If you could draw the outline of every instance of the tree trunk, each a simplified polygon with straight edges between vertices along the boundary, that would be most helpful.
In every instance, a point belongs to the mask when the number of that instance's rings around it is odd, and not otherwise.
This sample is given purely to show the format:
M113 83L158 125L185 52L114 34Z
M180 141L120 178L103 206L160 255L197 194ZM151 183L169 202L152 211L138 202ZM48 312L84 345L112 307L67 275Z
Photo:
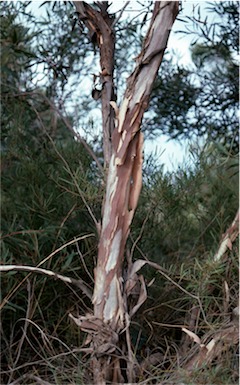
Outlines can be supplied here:
M116 104L112 99L113 91L113 73L114 35L107 13L107 2L103 2L100 8L101 12L96 11L83 2L75 2L77 10L90 31L94 30L98 34L104 91L102 95L104 146L105 163L109 166L98 255L97 265L95 269L95 283L93 301L94 310L92 315L81 317L76 321L82 330L86 331L90 336L94 367L94 383L99 384L111 383L130 382L135 381L133 356L130 343L129 328L130 318L136 311L146 298L146 292L143 277L140 277L140 289L138 302L133 309L128 309L127 299L132 289L136 284L136 272L142 266L133 265L129 262L127 272L123 274L123 267L125 246L133 216L136 209L142 184L142 159L143 135L140 130L143 115L148 106L151 90L165 51L170 31L178 12L178 1L155 2L152 17L148 31L144 41L142 51L136 59L136 68L128 80L127 88L119 110ZM126 371L121 367L122 357L126 357ZM115 120L112 115L113 108L115 113ZM112 131L112 141L109 140Z
M111 138L114 127L114 111L110 103L111 101L115 101L116 98L114 90L113 74L114 70L115 40L115 35L114 28L112 28L113 18L108 14L107 10L109 5L107 1L97 2L100 11L98 11L83 1L74 1L74 3L80 19L88 28L91 40L93 45L97 45L99 47L101 72L98 76L99 76L102 89L97 91L101 94L102 112L103 142L104 164L105 168L108 169L112 151Z

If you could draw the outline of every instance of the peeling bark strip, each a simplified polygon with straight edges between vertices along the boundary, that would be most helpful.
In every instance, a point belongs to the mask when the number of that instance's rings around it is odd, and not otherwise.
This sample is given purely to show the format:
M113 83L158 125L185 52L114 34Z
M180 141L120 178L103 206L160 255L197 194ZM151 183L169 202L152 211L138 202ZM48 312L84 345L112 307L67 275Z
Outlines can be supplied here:
M94 306L94 313L82 316L77 319L71 316L83 331L88 333L87 343L91 343L94 384L106 384L106 379L112 383L124 382L123 373L127 376L129 383L134 381L134 369L135 361L131 346L129 330L130 319L146 299L147 295L143 276L137 277L136 273L141 267L141 263L132 265L130 259L127 273L123 280L123 264L125 247L130 227L137 205L142 185L143 135L140 130L143 115L148 106L151 90L165 51L170 31L178 12L178 1L155 2L151 22L140 54L136 59L136 68L128 80L126 91L119 111L113 97L113 73L115 36L111 19L107 12L108 2L94 2L100 12L84 2L74 2L81 21L86 25L93 36L95 34L100 51L101 77L103 86L102 99L103 132L105 165L109 165L103 214L102 227L100 236L97 265L95 269L95 283L92 301ZM138 279L140 285L139 298L133 309L128 309L127 297L131 294L131 289L135 288ZM120 364L120 357L126 360L127 368L123 371Z
M218 250L213 259L217 263L223 256L226 253L227 249L232 250L232 244L238 236L239 234L239 224L240 214L240 210L238 209L237 213L231 225L223 235L222 240L218 249Z
M96 3L100 11L98 11L88 4L83 1L74 1L75 6L79 16L79 19L85 24L89 31L92 43L98 45L100 52L100 59L101 73L99 74L102 87L101 93L102 111L103 135L103 147L105 167L108 168L109 163L112 151L111 141L111 137L114 127L114 111L110 102L115 99L113 76L114 68L115 44L115 35L114 28L112 28L113 18L108 14L107 10L109 6L107 1L97 2Z
M139 130L144 112L148 106L151 90L165 51L167 42L172 25L178 13L178 1L163 2L155 2L152 19L140 54L136 60L136 68L128 80L128 86L118 114L118 123L113 133L113 152L110 160L105 203L101 235L99 245L98 262L95 271L95 286L93 299L94 307L94 315L105 322L109 322L114 330L121 330L124 326L125 315L126 309L122 299L123 291L122 268L125 245L129 233L129 229L137 204L142 182L142 155L143 135Z

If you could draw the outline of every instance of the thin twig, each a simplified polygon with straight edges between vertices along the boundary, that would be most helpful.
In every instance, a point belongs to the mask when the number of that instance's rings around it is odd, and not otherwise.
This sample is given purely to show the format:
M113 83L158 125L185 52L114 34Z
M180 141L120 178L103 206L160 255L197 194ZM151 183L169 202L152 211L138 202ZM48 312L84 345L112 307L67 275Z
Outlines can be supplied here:
M87 234L89 235L82 236L68 242L63 245L57 249L40 262L36 267L38 268L40 266L55 255L56 254L63 249L68 246L75 243L76 242L87 238L92 236L96 236L93 234ZM2 309L11 297L21 286L29 277L32 274L30 273L17 285L16 285L14 289L9 293L7 295L3 300L1 304L0 305L0 310Z
M56 247L56 243L60 235L62 229L65 223L75 209L77 205L76 202L65 216L62 221L59 227L59 229L57 233L53 249Z
M89 269L88 269L84 260L84 258L80 250L78 243L76 242L77 251L79 255L84 268L87 274L93 283L94 281L94 279L89 271Z
M20 384L24 383L21 381L26 381L28 379L32 379L36 381L36 385L38 384L43 385L52 385L52 384L44 380L37 376L29 374L24 374L23 376L17 379L10 383L8 384L11 385L16 385L20 383Z
M11 237L15 235L21 235L19 234L23 235L28 234L42 233L45 231L43 230L21 230L23 231L18 231L12 232L8 234L6 234L0 237L1 241L2 240L6 238Z
M130 2L131 1L127 1L122 8L119 15L118 16L114 21L112 25L112 28L116 27L115 26L118 22L122 16L123 13L125 9L128 5Z
M199 296L195 295L191 293L185 289L171 278L168 274L164 273L164 272L160 265L157 264L153 262L147 261L148 264L156 269L157 269L158 272L171 282L171 283L182 291L189 296L195 299L198 303L204 319L205 323L212 329L212 327L207 320L202 304L200 300Z
M134 242L133 241L133 245L131 249L130 256L130 260L131 262L133 258L133 254L136 247L138 243L142 237L144 231L145 225L149 218L150 212L149 210L145 218L141 227L140 232L138 236ZM131 237L132 239L132 236Z
M30 314L31 304L33 295L33 291L31 294L31 285L29 279L27 279L27 286L28 298L27 305L26 318L24 324L23 333L18 346L17 349L17 356L14 362L13 367L15 367L16 366L21 354L22 346L27 332L28 324L27 319L30 319ZM1 269L1 265L0 267Z
M36 95L42 97L50 106L53 110L57 112L57 113L64 123L68 129L73 135L85 148L95 162L98 167L99 170L103 176L104 177L105 175L104 170L97 157L91 148L78 132L75 131L72 126L62 113L55 105L55 104L51 102L47 96L40 92L21 92L23 93L9 95L13 97L32 96Z
M100 232L100 225L96 218L95 217L83 194L76 180L75 176L74 176L70 167L68 163L58 150L53 140L46 130L42 120L40 116L38 111L33 107L32 107L36 115L37 116L42 127L52 144L55 151L64 164L69 174L74 182L74 184L81 198L91 217L95 225L98 232L99 234Z
M78 278L79 279L69 278L71 277L61 275L50 270L39 268L33 266L13 265L1 265L0 268L0 272L6 272L14 270L19 271L25 271L34 273L38 273L50 276L54 278L59 279L66 283L72 284L80 288L87 297L91 299L92 295L91 291L88 288L82 279Z

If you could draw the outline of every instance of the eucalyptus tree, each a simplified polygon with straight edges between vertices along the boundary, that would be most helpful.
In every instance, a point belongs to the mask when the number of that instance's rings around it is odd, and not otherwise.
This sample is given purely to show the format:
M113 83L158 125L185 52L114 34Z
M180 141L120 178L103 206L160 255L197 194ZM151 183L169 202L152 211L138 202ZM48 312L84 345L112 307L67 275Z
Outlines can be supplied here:
M36 206L24 206L25 201L26 184L19 187L14 172L6 185L12 194L4 197L8 204L17 189L21 196L20 225L24 224L24 208L29 207L35 214L28 216L40 231L56 221L57 225L41 245L54 248L55 242L67 239L61 235L66 231L67 236L75 236L74 232L94 231L99 246L90 264L91 270L95 259L93 290L87 289L88 296L82 298L83 304L79 318L71 312L70 316L87 336L85 343L91 345L80 350L90 356L92 378L95 383L133 382L137 379L139 364L132 349L130 329L132 318L147 298L144 276L136 274L147 261L132 261L133 254L126 251L126 244L136 209L142 185L142 162L143 132L157 133L158 125L173 137L189 133L199 110L201 92L199 84L192 83L192 71L177 68L167 62L162 61L171 28L178 12L178 2L149 2L143 7L142 20L135 23L121 20L124 7L116 13L110 11L110 2L95 2L91 4L83 2L45 2L41 8L46 10L46 15L27 30L14 24L15 34L3 29L5 49L10 51L9 34L13 40L14 54L19 53L18 60L9 61L7 50L4 69L9 77L5 79L6 92L2 100L6 108L3 115L6 120L5 135L6 151L20 135L27 137L21 143L26 154L20 160L25 167L30 155L35 172L25 175L33 175L37 187L38 206L42 211L36 213ZM81 126L88 131L101 127L103 147L97 154L93 151L94 143L87 144L76 130ZM175 192L172 197L177 206L182 204L176 182L172 185L161 175L156 175L157 204L164 184ZM198 223L189 211L199 207L199 199L192 200L188 193L187 198L194 204L184 213L186 219L198 229ZM124 79L130 72L126 56L135 55L135 68L128 78L125 92L123 92ZM21 13L14 12L14 18L27 16L28 3L20 3ZM11 114L9 100L17 100L18 114ZM76 262L71 264L74 256L68 254L68 268L77 271ZM24 36L31 40L31 45L24 47ZM194 177L190 177L186 187L187 194ZM170 219L168 224L171 230L177 223ZM13 3L9 8L8 22L11 18ZM13 152L10 161L18 165ZM19 128L15 136L11 136L15 126ZM153 108L146 117L145 112L149 106ZM42 185L36 177L46 178ZM16 83L11 79L12 71L16 76ZM53 145L53 153L44 150ZM23 73L18 67L23 59ZM204 71L204 66L199 65L198 72ZM66 193L71 195L72 200L65 199ZM37 248L28 252L31 258ZM157 77L159 67L161 63L161 75ZM101 215L100 202L104 194ZM83 314L86 305L91 310ZM151 222L156 223L155 212ZM153 179L148 188L154 187ZM149 200L143 205L149 208ZM99 113L99 105L101 109L102 121ZM179 214L178 223L183 221ZM8 84L14 84L12 91ZM144 29L147 34L143 40ZM201 55L197 55L196 64ZM27 32L33 33L30 38ZM20 38L16 39L16 31ZM150 239L158 239L158 235ZM136 53L138 46L140 53ZM184 184L184 175L181 179Z
M76 83L80 73L83 80L89 69L86 56L88 43L94 51L98 48L100 53L99 74L94 74L93 79L98 78L102 112L104 170L106 181L106 191L102 210L103 218L98 222L81 193L83 200L99 235L98 253L92 302L93 314L85 314L78 319L72 317L91 340L90 351L94 383L132 381L135 377L136 362L132 351L129 327L131 319L146 298L146 290L143 276L137 277L136 273L140 267L126 259L125 247L131 224L137 205L142 183L142 157L143 135L140 128L143 115L148 106L151 90L165 51L170 31L178 12L178 2L156 2L152 8L151 17L141 51L136 59L135 68L128 80L126 89L121 104L117 105L114 81L115 59L115 29L118 22L108 11L109 2L97 2L91 5L83 2L75 2L78 29L66 21L66 10L72 4L55 2L53 5L56 17L60 22L57 26L43 20L38 23L39 28L32 36L36 45L29 61L32 77L26 79L25 84L18 84L16 97L23 97L25 102L30 102L24 97L30 93L32 97L29 110L30 119L28 126L29 134L37 130L32 113L37 119L40 130L51 141L59 136L58 123L58 116L64 117L63 103L67 101L69 96L67 85L70 74L74 74ZM140 281L139 299L133 307L129 308L128 299L134 286ZM32 88L41 85L38 75L42 73L45 78L45 92L34 90L37 97L34 96ZM39 111L38 103L42 97L50 111ZM23 5L19 16L24 15L28 3ZM15 26L15 34L21 32L21 27ZM91 96L95 98L96 88L94 88ZM25 51L22 58L29 57ZM10 47L7 35L6 46ZM6 137L10 138L6 129ZM64 118L65 126L69 127ZM35 139L40 135L36 132ZM70 135L75 134L72 129ZM89 154L93 154L88 147ZM92 60L96 58L93 53ZM87 31L82 26L87 26ZM68 49L72 50L70 55Z
M82 2L74 2L81 22L85 24L100 49L100 71L99 76L102 85L101 89L104 157L107 175L106 184L106 191L103 206L103 217L99 227L99 242L93 297L93 314L81 316L77 319L72 317L82 330L86 331L89 335L91 343L93 374L94 383L103 384L107 381L114 382L123 382L125 378L130 382L135 381L135 374L136 364L131 346L129 328L131 317L146 299L146 290L143 277L139 276L140 289L138 303L129 309L128 298L138 279L136 274L140 267L130 259L126 260L125 247L131 224L137 205L142 183L142 156L143 137L141 126L143 115L148 106L152 87L164 54L172 25L178 13L178 2L156 2L153 9L151 18L141 51L136 60L135 68L127 82L127 86L121 105L117 106L114 96L114 81L115 23L108 12L109 2L97 2L94 7ZM124 275L124 259L127 263L127 269ZM125 371L121 364L121 360L125 361Z

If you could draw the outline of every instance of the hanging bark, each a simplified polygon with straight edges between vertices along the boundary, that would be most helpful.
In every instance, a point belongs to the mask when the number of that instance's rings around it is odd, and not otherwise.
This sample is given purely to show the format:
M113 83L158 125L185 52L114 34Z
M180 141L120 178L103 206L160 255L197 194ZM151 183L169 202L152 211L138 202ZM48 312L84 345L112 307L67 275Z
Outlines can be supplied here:
M232 250L232 244L239 235L239 224L240 214L240 210L239 208L234 219L231 225L224 234L223 233L222 239L217 252L214 256L213 260L216 262L220 261L225 254L228 249Z
M110 86L106 97L102 93L102 100L103 116L111 122L107 131L112 133L112 143L108 135L108 142L105 147L106 162L109 166L103 215L99 246L97 265L95 269L95 281L94 292L92 301L94 308L93 314L75 320L82 330L88 333L92 348L94 367L94 382L98 384L105 384L106 380L113 382L124 382L124 378L130 382L134 381L134 363L130 345L129 326L130 318L138 309L146 298L146 290L143 277L137 277L136 273L141 268L142 264L132 264L129 259L127 272L124 277L123 266L125 246L133 216L136 209L142 184L142 158L143 136L140 130L143 115L148 106L151 90L165 51L170 31L178 12L178 1L155 2L152 17L148 31L144 41L142 51L136 59L136 68L128 80L126 91L119 110L115 102L109 98L113 93L113 84L112 80L113 68L113 61L112 57L114 50L112 46L114 33L111 28L108 17L94 10L88 4L75 2L77 9L82 16L87 17L84 21L90 31L96 31L99 41L102 73L107 68L104 86ZM133 309L128 309L127 299L134 287L136 290L137 280L139 289L139 298ZM120 363L120 356L127 356L127 368L124 375ZM110 69L103 61L106 56L111 65ZM122 340L124 329L126 333L124 343L120 343L120 334ZM107 11L107 2L102 2L102 7ZM111 114L111 107L115 112L115 120ZM106 148L110 142L111 148L108 152ZM107 128L103 122L103 132ZM112 132L113 122L115 126ZM108 134L105 133L105 141Z

